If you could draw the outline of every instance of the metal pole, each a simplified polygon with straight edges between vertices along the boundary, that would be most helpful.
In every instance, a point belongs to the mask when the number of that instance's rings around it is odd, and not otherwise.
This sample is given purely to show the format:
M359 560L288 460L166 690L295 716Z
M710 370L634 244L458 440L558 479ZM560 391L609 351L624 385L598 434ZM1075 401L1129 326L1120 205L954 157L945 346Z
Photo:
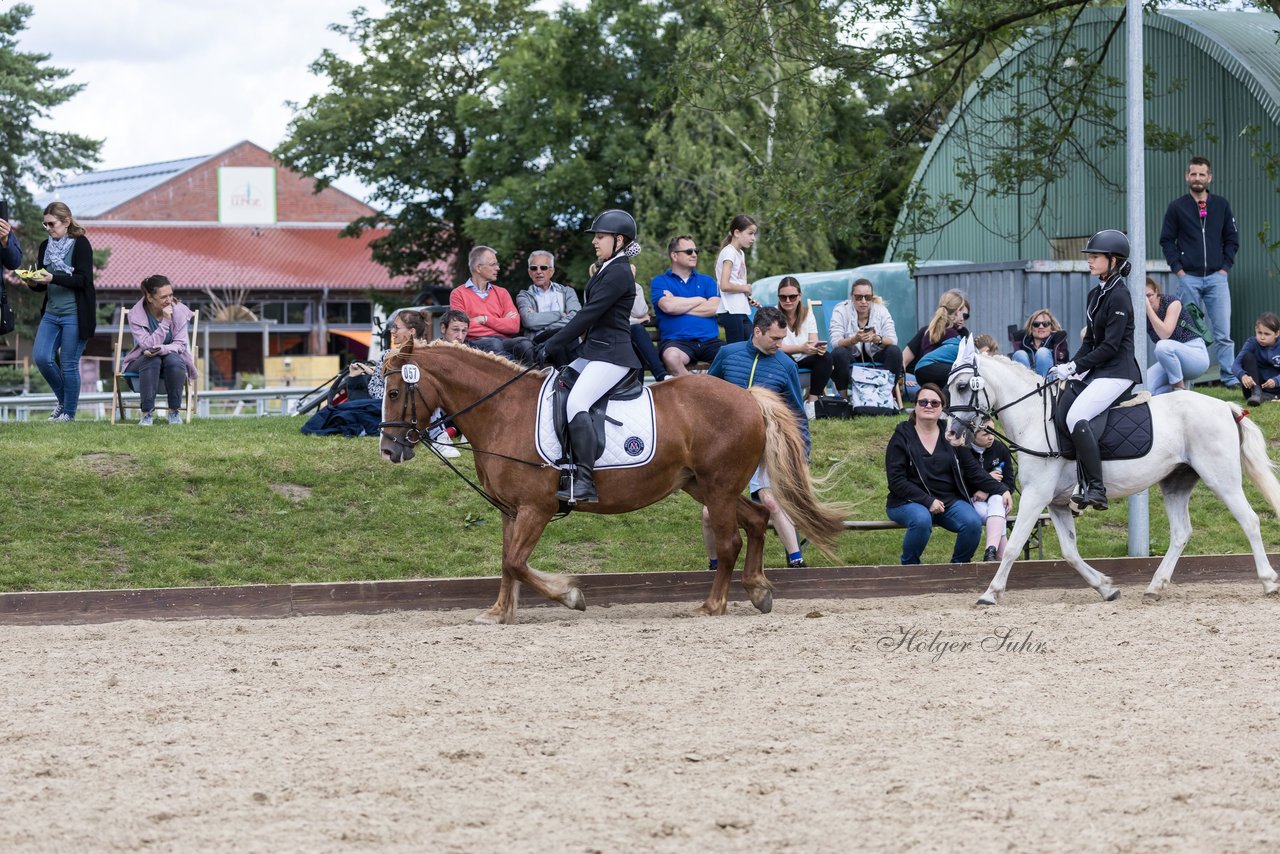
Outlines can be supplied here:
M1126 0L1127 65L1126 76L1126 114L1128 130L1126 149L1128 186L1127 199L1127 216L1132 268L1128 283L1132 297L1135 323L1134 344L1135 357L1142 372L1144 386L1146 381L1147 346L1145 302L1146 263L1145 202L1145 171L1143 13L1141 0ZM1150 551L1149 514L1149 492L1145 490L1128 498L1128 555L1146 557Z

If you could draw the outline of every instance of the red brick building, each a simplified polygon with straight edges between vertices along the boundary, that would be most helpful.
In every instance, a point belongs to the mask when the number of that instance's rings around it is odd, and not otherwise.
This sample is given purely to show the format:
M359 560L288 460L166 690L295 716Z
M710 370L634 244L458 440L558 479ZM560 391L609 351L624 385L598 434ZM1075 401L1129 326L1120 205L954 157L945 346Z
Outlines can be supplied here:
M246 140L216 155L85 174L66 181L39 201L65 201L97 250L110 249L106 267L96 275L99 304L132 305L140 296L140 281L154 273L168 275L181 299L201 311L201 344L210 386L230 386L239 372L261 373L265 355L321 355L345 352L362 358L367 351L375 292L400 294L413 287L406 278L392 277L371 259L369 242L385 232L370 232L358 238L339 238L339 231L354 219L374 212L362 202L331 186L316 194L314 180L285 168L265 150ZM87 354L109 354L116 325L102 325Z

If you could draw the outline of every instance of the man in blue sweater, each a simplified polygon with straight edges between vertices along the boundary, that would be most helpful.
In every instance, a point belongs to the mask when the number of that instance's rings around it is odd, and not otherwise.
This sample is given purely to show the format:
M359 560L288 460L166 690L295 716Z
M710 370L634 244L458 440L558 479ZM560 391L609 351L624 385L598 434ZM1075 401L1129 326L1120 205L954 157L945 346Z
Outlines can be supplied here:
M1180 278L1183 302L1196 302L1202 307L1211 326L1216 345L1222 383L1229 387L1238 387L1239 382L1231 371L1235 355L1233 342L1230 336L1231 304L1228 275L1239 246L1238 229L1227 199L1208 193L1208 187L1213 178L1208 158L1196 156L1191 158L1185 177L1190 192L1170 202L1165 215L1160 240L1168 265Z
M754 385L777 392L793 410L808 447L810 441L809 426L804 409L804 398L795 361L778 348L789 332L783 312L775 307L762 307L756 311L750 340L721 346L707 373L746 389ZM757 468L750 484L752 499L760 502L769 510L773 525L786 549L788 567L805 567L795 526L773 497L767 472L762 466ZM709 568L714 570L716 566L714 537L710 530L708 512L703 507L703 531L709 557Z

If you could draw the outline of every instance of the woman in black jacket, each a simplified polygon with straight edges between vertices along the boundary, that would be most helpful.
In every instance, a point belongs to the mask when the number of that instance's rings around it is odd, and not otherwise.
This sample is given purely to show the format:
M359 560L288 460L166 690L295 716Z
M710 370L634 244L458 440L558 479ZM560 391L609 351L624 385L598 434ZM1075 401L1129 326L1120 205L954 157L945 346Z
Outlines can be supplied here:
M1013 348L1011 358L1016 362L1035 371L1042 377L1046 377L1053 366L1067 362L1069 358L1069 345L1067 333L1062 328L1050 310L1046 308L1032 313L1028 319L1021 338L1012 342Z
M940 422L944 396L940 387L930 383L922 386L918 392L912 417L898 425L887 446L885 463L889 489L886 511L890 519L906 528L901 557L901 564L918 564L936 523L957 534L951 563L970 563L980 541L985 523L970 502L974 492L985 492L989 497L1000 496L1007 513L1012 504L1009 488L983 470L976 456L963 447L955 448L945 438Z
M641 369L641 363L631 343L630 315L635 298L635 279L628 259L638 253L639 245L635 243L636 225L632 215L620 210L607 210L596 217L588 231L594 234L592 242L601 265L585 286L582 308L562 327L546 338L539 352L538 361L559 365L565 364L578 339L583 339L571 366L579 375L567 397L566 413L573 465L572 476L563 480L556 497L568 503L598 502L593 476L597 448L594 430L588 410L601 397L625 377L628 371Z
M28 280L33 290L47 294L40 310L42 314L33 345L33 360L56 395L58 403L48 420L56 422L71 422L76 415L80 390L80 359L87 343L96 331L96 309L92 249L83 229L74 219L68 205L55 201L44 209L42 223L49 237L39 245L38 256L44 275Z
M1126 283L1130 246L1127 237L1119 230L1107 229L1094 234L1084 249L1091 273L1098 277L1098 282L1087 295L1086 326L1083 343L1071 361L1054 367L1049 375L1053 379L1065 379L1082 373L1086 387L1071 405L1065 421L1075 447L1082 490L1071 499L1080 507L1090 506L1100 510L1107 509L1108 503L1101 472L1101 457L1097 439L1090 425L1090 420L1108 409L1142 378L1134 353L1134 319L1132 302Z

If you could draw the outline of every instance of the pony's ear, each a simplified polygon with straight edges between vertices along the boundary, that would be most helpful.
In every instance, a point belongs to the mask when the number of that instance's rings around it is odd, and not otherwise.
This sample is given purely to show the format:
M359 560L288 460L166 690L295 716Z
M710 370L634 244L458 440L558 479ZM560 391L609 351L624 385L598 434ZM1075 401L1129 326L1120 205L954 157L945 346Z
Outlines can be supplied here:
M967 335L961 339L954 364L961 364L976 363L976 349L971 335Z

